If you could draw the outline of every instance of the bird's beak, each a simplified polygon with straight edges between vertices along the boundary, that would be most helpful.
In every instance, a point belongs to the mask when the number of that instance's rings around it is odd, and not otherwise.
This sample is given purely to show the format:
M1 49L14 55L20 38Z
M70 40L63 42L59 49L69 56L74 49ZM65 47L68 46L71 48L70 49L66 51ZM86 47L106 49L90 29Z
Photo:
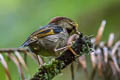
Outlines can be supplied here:
M77 32L75 33L79 35L81 33L79 31L75 31Z
M75 27L75 32L76 34L80 34L80 32L78 30L78 24L76 22Z

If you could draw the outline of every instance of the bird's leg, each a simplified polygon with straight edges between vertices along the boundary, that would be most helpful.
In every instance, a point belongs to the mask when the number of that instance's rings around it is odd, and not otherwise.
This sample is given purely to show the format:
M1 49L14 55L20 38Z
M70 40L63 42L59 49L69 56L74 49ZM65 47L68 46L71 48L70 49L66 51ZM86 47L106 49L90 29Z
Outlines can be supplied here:
M58 50L57 47L58 47L60 43L59 41L56 45L55 49L53 50L56 52L61 51L59 50L64 50L60 48Z
M74 42L78 37L78 35L76 34L72 34L74 35L70 36L67 42L67 46L57 49L55 48L54 50L55 52L63 50L68 49L75 55L78 56L76 52L72 49L72 46Z
M78 54L70 47L67 48L76 56L78 56Z
M60 48L56 48L59 46L60 42L58 42L54 50L56 52L60 51L65 50L72 46L72 44L70 44ZM72 43L73 43L73 42L72 41Z
M72 46L75 40L79 37L78 34L72 34L74 35L70 36L67 42L68 48L75 56L78 56L76 52L72 49ZM70 46L69 47L69 45L70 45Z
M67 46L56 49L58 48L55 48L54 51L56 52L67 49L67 48L73 46L71 45L72 46L68 45Z

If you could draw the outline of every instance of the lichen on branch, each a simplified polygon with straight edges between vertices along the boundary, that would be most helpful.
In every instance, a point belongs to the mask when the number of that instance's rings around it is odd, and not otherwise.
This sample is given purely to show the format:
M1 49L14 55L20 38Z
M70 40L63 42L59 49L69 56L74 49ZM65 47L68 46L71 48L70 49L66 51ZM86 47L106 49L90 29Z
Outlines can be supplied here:
M32 79L30 80L49 80L53 79L56 75L60 73L62 69L63 69L74 61L80 56L84 54L89 54L92 49L92 45L90 39L92 37L85 36L81 33L79 36L79 38L77 38L75 42L72 47L72 48L75 52L76 54L77 52L77 56L72 53L69 49L64 52L58 57L54 59L53 59L48 63L46 63L41 66L40 67L37 73L36 72Z

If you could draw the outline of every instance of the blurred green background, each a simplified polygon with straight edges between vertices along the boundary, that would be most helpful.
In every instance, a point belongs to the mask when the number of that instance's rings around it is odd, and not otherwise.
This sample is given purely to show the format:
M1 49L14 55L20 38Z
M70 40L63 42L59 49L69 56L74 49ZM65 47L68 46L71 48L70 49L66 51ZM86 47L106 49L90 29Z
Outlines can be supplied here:
M0 0L0 48L6 48L19 47L33 31L37 30L40 26L43 26L47 24L51 18L55 17L56 16L65 16L71 18L77 22L79 23L79 30L85 34L90 35L96 35L98 29L101 22L101 21L105 19L107 22L107 23L104 34L103 39L104 40L106 41L108 39L109 33L114 32L116 37L116 40L120 39L120 0ZM19 79L16 66L11 62L9 60L9 68L12 74L12 80L17 80ZM69 70L66 70L69 72L63 76L64 75L59 75L57 79L56 77L55 80L70 80ZM37 71L37 66L33 61L32 63L30 62L29 66L32 70L30 71L30 75ZM5 78L4 71L0 63L0 80L5 80Z

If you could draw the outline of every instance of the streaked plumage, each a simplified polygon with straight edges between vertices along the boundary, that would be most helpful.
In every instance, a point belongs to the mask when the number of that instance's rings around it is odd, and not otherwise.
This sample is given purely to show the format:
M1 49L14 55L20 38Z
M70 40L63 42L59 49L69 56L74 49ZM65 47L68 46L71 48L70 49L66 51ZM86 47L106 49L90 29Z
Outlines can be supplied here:
M75 30L76 26L73 24L72 26L72 22L73 22L71 19L63 17L59 17L52 19L50 23L47 25L42 27L38 30L32 33L24 43L22 46L25 47L29 47L31 51L35 53L35 54L39 54L45 56L54 56L58 54L53 50L56 48L60 48L66 46L67 41L71 33L72 35L72 32L75 32L76 28ZM68 23L69 21L70 23L70 24Z

